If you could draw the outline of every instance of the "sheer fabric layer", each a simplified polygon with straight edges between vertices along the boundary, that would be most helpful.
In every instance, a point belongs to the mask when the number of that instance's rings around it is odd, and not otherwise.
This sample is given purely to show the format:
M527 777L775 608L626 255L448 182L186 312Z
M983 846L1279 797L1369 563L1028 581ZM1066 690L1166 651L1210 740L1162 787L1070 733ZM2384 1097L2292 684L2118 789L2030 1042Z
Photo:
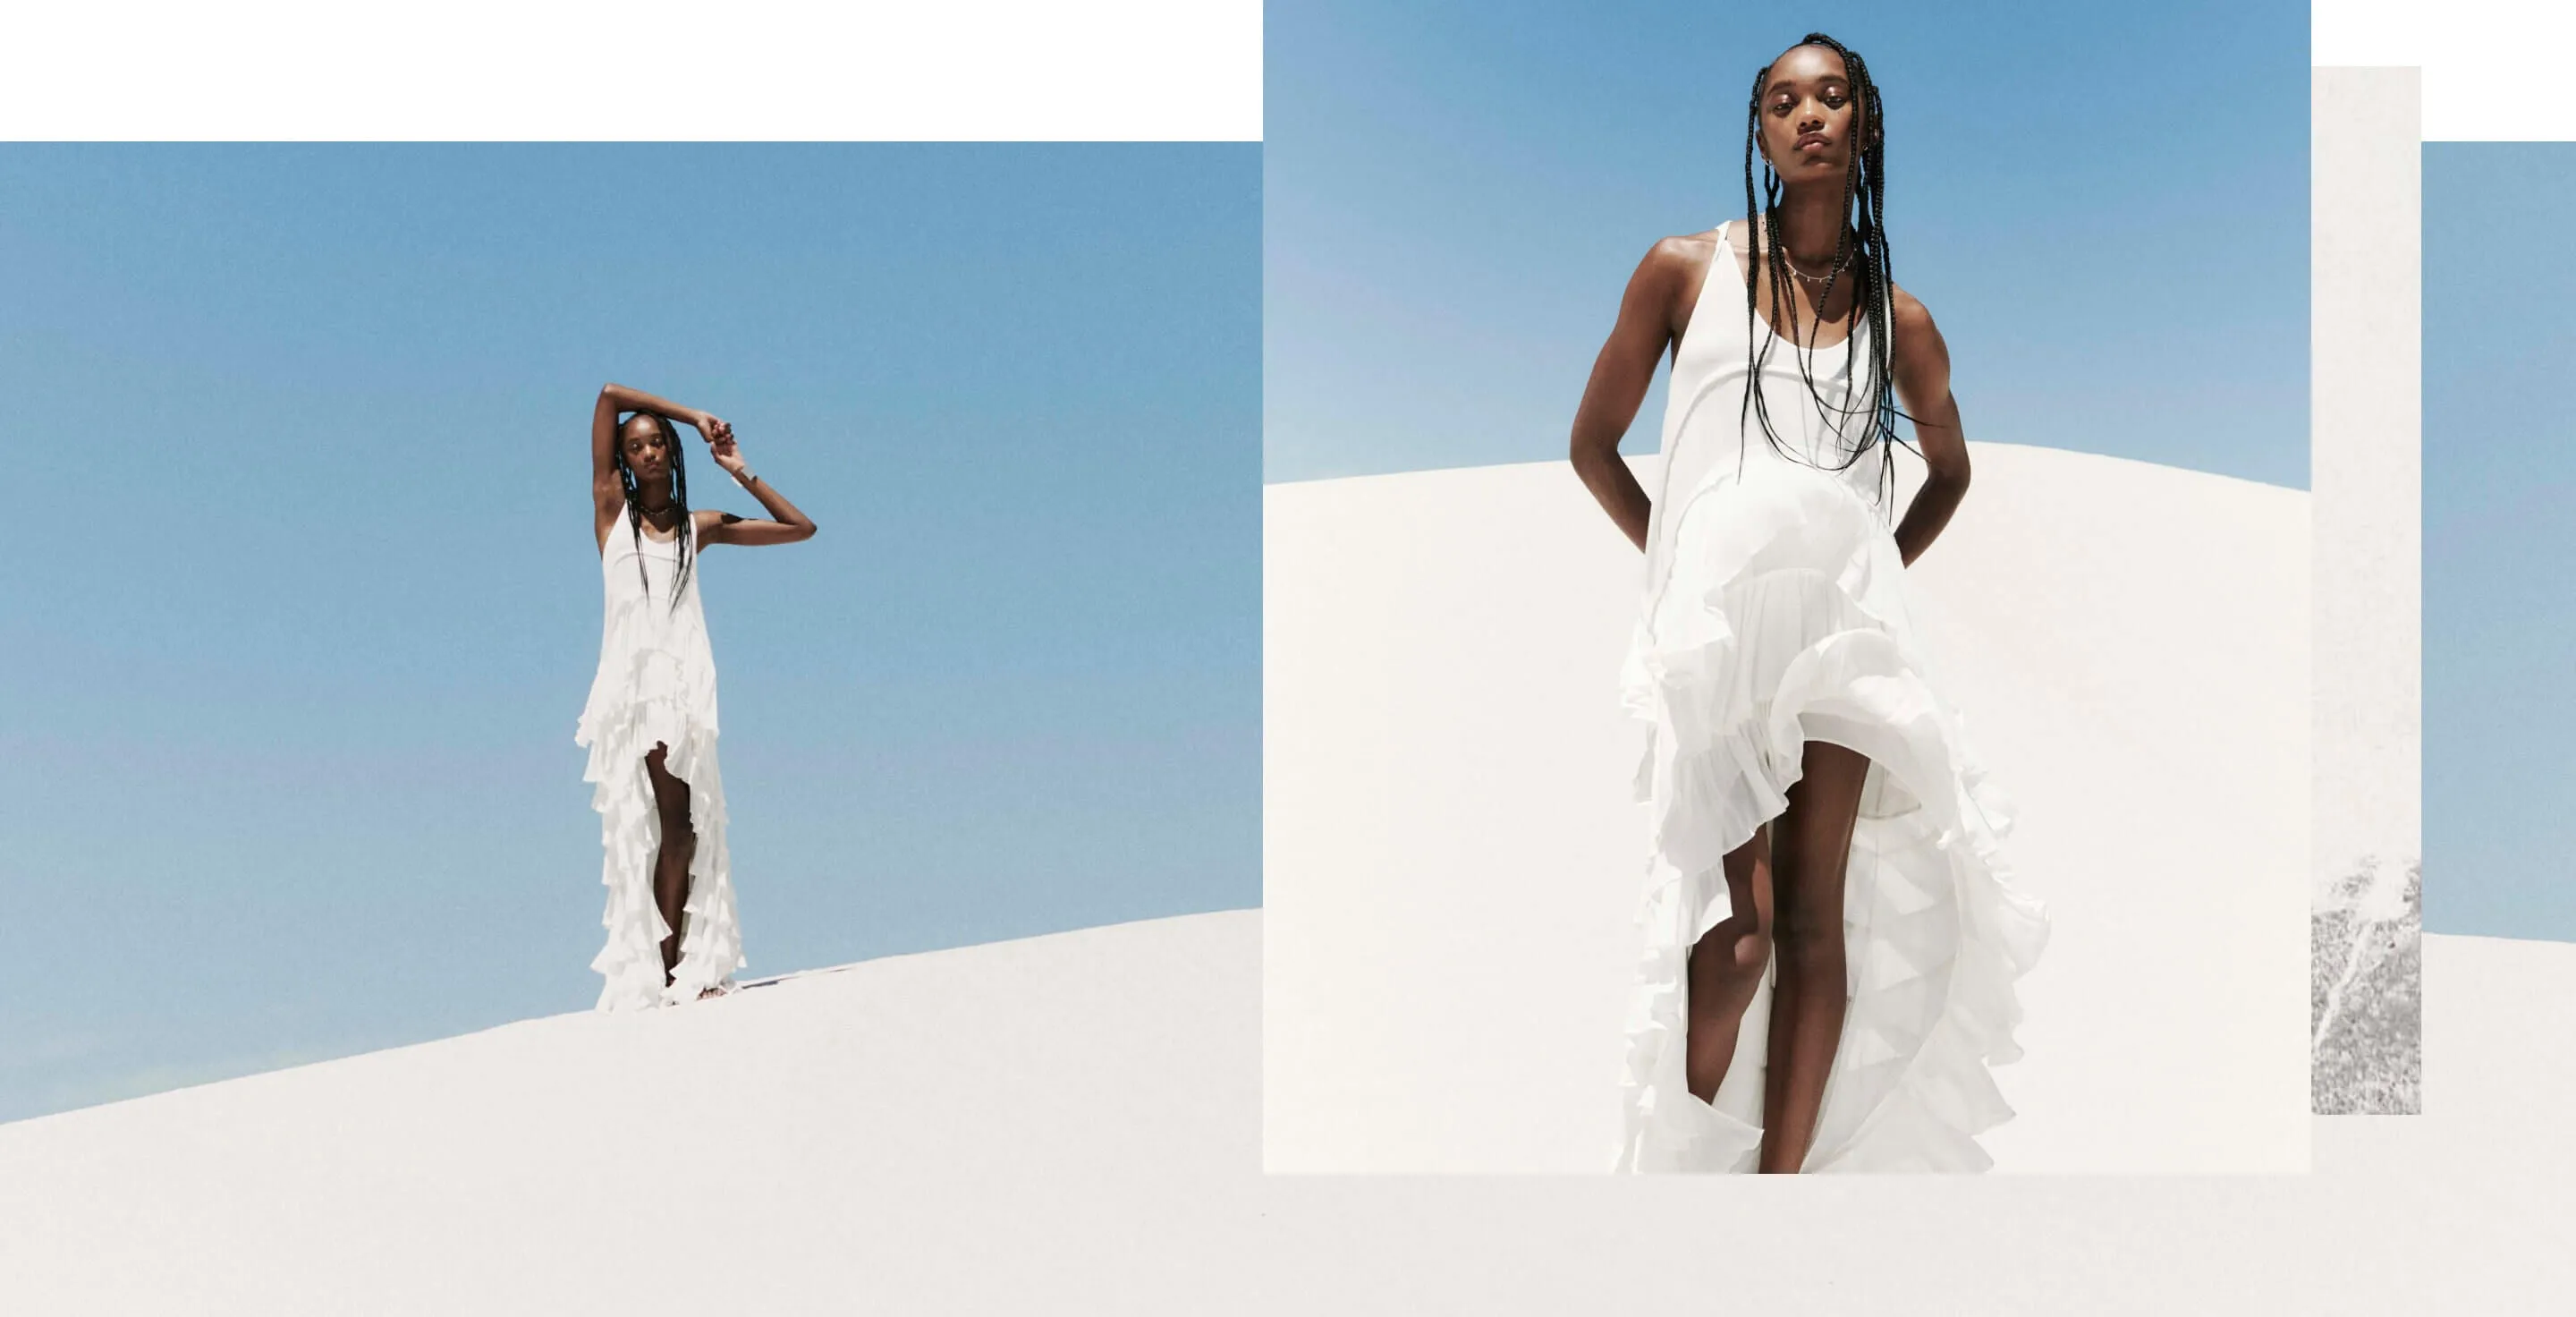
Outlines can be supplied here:
M1650 544L1649 589L1623 673L1623 704L1651 731L1636 790L1649 807L1651 838L1623 1081L1624 1136L1614 1164L1620 1171L1751 1172L1759 1149L1769 983L1747 1012L1730 1072L1710 1103L1689 1093L1684 1069L1688 958L1695 941L1732 913L1721 861L1784 811L1809 740L1845 745L1871 760L1844 888L1850 1007L1805 1170L1832 1172L1978 1171L1992 1164L1974 1137L2011 1116L1988 1067L2017 1058L2015 980L2034 964L2047 940L2044 910L2013 887L2002 849L2012 810L1974 759L1958 716L1939 699L1907 613L1905 571L1885 514L1872 496L1884 450L1834 470L1845 417L1816 405L1787 344L1759 372L1773 416L1789 429L1789 454L1740 427L1747 371L1740 281L1716 264L1676 363L1666 426L1664 471L1686 484L1659 492ZM1852 353L1818 354L1803 366L1831 396L1850 397Z
M717 753L718 724L714 666L700 607L696 566L677 609L668 602L676 550L646 539L638 550L624 525L613 529L602 557L607 599L600 664L575 739L590 752L585 773L602 826L605 943L590 967L604 977L597 1010L632 1010L695 999L708 988L727 989L745 963L726 846L726 809ZM666 988L659 944L671 932L654 899L652 870L662 842L661 822L644 759L658 746L666 747L664 768L689 787L689 814L696 840L682 922L679 964ZM638 578L639 555L651 588Z

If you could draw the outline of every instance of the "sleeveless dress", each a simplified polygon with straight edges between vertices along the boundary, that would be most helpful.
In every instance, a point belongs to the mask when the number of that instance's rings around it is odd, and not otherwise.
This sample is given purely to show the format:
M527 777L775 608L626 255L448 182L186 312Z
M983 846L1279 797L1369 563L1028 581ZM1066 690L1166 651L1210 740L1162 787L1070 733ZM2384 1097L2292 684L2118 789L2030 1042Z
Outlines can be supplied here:
M725 806L717 759L717 701L713 659L700 602L700 565L693 561L685 594L671 607L681 536L666 542L641 536L622 518L608 535L600 557L606 598L600 661L575 740L590 751L584 779L594 784L593 804L603 827L606 944L590 966L605 978L596 1010L630 1010L693 1000L707 987L730 988L734 971L744 965L729 873ZM675 981L666 989L659 944L670 931L654 900L652 867L661 844L660 820L644 760L657 744L667 746L665 769L690 786L690 817L696 836ZM695 553L693 516L681 527Z
M1756 316L1751 330L1768 341L1759 384L1784 457L1747 412L1747 291L1724 230L1673 365L1663 432L1661 489L1652 500L1644 601L1622 677L1624 707L1652 730L1636 789L1649 808L1652 837L1639 925L1643 942L1622 1089L1626 1132L1614 1166L1625 1172L1752 1172L1758 1155L1771 974L1746 1012L1732 1066L1711 1104L1689 1093L1685 1072L1688 956L1696 940L1732 912L1721 859L1785 810L1807 740L1840 744L1870 759L1846 875L1844 915L1850 1002L1804 1171L1981 1171L1992 1164L1973 1136L2011 1117L1987 1066L2017 1058L2015 979L2037 960L2048 930L2041 906L2011 888L2001 852L2010 808L1969 755L1956 715L1935 694L1907 612L1905 571L1881 493L1893 456L1883 443L1836 471L1871 424L1864 322L1845 343L1802 350ZM1801 373L1800 356L1828 404L1820 405Z

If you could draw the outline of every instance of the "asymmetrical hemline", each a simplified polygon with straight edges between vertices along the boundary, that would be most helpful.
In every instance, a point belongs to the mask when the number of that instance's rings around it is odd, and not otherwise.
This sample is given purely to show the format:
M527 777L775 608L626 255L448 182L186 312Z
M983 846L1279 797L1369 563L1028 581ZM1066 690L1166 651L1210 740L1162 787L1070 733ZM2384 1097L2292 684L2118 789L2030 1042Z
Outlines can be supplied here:
M1663 436L1663 493L1653 500L1646 593L1622 676L1623 705L1650 730L1636 785L1651 825L1622 1095L1625 1133L1613 1165L1628 1172L1752 1172L1759 1151L1771 970L1745 1014L1731 1067L1710 1103L1687 1090L1688 957L1696 941L1732 913L1721 861L1785 811L1808 741L1840 744L1870 759L1846 872L1844 914L1849 1006L1804 1169L1813 1172L1966 1172L1992 1165L1975 1136L2012 1117L1989 1068L2018 1057L2016 980L2038 960L2048 932L2043 908L2013 887L2003 851L2012 809L1972 756L1960 717L1938 695L1907 608L1905 571L1879 491L1890 458L1884 445L1858 445L1872 414L1856 364L1870 348L1865 325L1843 344L1805 350L1754 321L1767 343L1758 385L1785 454L1749 418L1746 289L1722 236L1674 366Z
M735 971L745 966L726 846L726 810L717 754L718 722L714 666L700 602L694 551L686 589L674 608L671 597L682 535L695 539L692 524L667 543L639 535L623 522L611 530L601 556L606 605L600 663L574 739L590 752L585 774L602 827L605 943L590 967L604 977L596 1010L634 1010L695 1000L707 990L729 991ZM645 760L658 746L665 747L664 769L688 786L690 823L695 834L676 970L666 986L660 944L671 931L654 900L653 869L662 844L661 822Z

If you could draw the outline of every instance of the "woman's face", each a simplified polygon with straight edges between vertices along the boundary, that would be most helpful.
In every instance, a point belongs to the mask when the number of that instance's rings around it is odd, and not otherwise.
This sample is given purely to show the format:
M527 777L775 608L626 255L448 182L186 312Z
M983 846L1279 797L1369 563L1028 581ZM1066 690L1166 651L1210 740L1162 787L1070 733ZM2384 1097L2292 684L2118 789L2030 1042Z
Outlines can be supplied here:
M1781 55L1767 71L1760 107L1760 143L1765 157L1787 185L1827 179L1838 182L1847 175L1855 130L1866 131L1842 56L1825 47L1801 45Z
M668 480L673 453L661 430L649 417L640 416L629 419L621 430L619 440L624 459L641 486L653 486Z

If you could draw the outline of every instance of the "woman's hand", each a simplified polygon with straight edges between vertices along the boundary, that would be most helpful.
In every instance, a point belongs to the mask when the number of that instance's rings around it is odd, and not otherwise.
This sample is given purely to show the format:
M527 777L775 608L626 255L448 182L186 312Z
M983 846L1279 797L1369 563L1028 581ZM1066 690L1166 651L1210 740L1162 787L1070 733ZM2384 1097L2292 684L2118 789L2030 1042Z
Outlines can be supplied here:
M714 462L739 480L746 465L731 425L710 415L704 418L706 423L699 427L709 444Z
M814 523L765 480L751 476L731 426L711 418L712 424L706 431L714 460L763 506L769 519L745 519L726 513L700 510L700 543L756 545L794 543L811 537L815 532Z

